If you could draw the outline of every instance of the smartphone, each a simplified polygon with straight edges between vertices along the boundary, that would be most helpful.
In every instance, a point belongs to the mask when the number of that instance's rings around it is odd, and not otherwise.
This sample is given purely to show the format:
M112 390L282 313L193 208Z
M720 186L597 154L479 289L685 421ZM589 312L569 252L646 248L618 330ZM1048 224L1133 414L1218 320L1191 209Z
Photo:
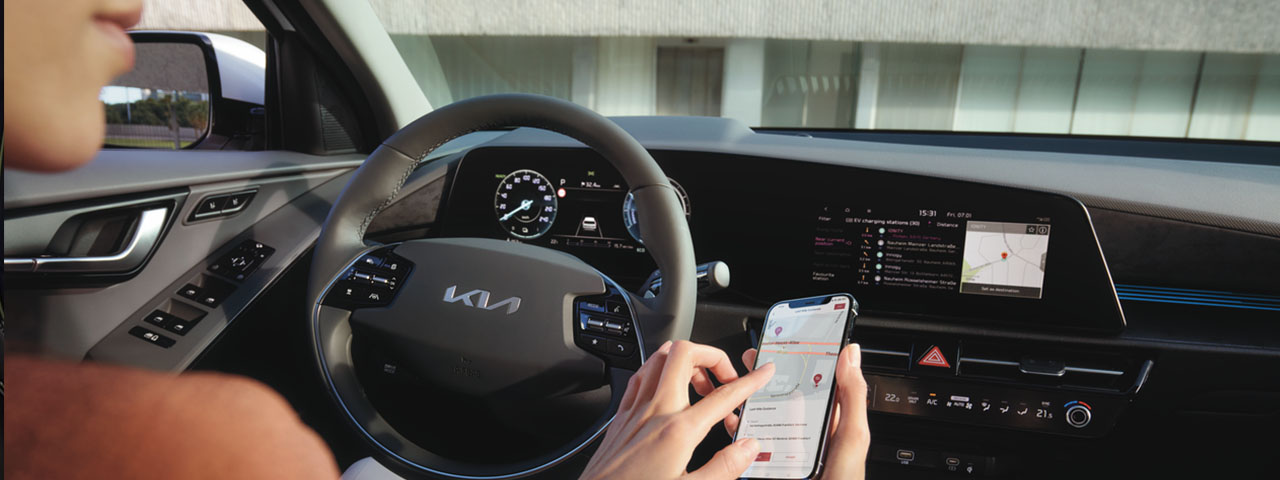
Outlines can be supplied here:
M815 478L820 472L835 391L835 368L839 353L849 340L858 305L850 294L832 294L779 302L768 309L759 343L755 367L771 362L776 366L772 379L744 403L735 440L742 438L755 438L761 447L758 454L742 478L795 479Z

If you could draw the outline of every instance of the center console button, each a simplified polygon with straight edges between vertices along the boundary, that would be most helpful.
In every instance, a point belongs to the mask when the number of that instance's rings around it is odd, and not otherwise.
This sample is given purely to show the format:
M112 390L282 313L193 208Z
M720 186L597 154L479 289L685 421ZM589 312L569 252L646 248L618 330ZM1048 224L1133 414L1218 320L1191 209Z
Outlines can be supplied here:
M1066 412L1065 417L1067 424L1075 428L1085 428L1091 421L1091 409L1084 404L1079 402L1070 402Z

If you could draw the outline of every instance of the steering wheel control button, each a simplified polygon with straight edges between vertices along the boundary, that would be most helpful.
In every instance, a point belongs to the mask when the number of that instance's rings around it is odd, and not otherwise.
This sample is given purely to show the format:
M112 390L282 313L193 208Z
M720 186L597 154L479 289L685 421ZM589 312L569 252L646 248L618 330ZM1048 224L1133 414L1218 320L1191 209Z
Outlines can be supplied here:
M1078 429L1087 427L1092 419L1091 407L1086 403L1078 401L1072 401L1065 404L1066 412L1064 416L1068 425Z
M622 292L610 284L604 294L579 297L575 301L577 320L575 327L576 343L582 348L593 353L601 354L602 358L613 365L633 369L639 367L639 356L635 354L639 344L632 326L631 311L628 307Z
M328 292L323 302L324 304L347 309L388 306L392 302L399 284L407 275L412 266L409 262L385 249L364 255L356 260L352 267L348 268Z
M363 267L377 268L382 266L383 260L381 257L373 255L364 255L356 264Z
M617 301L607 301L606 306L607 312L610 314L630 318L630 312L625 303Z
M170 338L152 331L146 328L139 326L135 326L129 330L129 334L163 348L169 348L177 342Z
M615 355L621 357L630 357L635 350L635 345L627 342L621 342L614 340L608 340L608 354Z
M606 310L605 302L603 302L592 300L579 301L578 305L579 309L584 311L600 313L604 313Z
M591 330L603 332L605 328L605 322L601 320L589 317L589 316L584 314L582 316L584 319L583 323L586 329Z
M603 338L591 335L586 335L584 334L580 336L582 346L591 351L598 353L607 354L611 353L609 346L609 341Z

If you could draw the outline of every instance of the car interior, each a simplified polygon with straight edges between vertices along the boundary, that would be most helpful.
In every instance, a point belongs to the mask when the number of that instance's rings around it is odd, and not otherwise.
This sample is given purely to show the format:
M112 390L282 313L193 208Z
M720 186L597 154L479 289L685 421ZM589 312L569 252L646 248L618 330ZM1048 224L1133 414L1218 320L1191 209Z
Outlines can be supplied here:
M665 341L685 339L723 349L743 373L740 353L760 343L766 311L777 301L848 292L859 306L851 337L861 348L872 436L867 475L872 478L1274 477L1280 411L1280 144L1275 141L759 126L720 116L605 116L567 100L514 92L461 99L441 106L428 99L366 2L254 0L245 4L267 32L263 51L219 34L138 29L138 68L116 82L121 92L188 91L194 119L120 134L144 140L112 142L84 168L58 174L4 171L4 328L9 350L172 373L214 371L253 377L280 393L327 444L350 478L577 478L598 446L632 373ZM701 442L688 467L694 470L734 439L718 426ZM108 115L143 116L138 106Z

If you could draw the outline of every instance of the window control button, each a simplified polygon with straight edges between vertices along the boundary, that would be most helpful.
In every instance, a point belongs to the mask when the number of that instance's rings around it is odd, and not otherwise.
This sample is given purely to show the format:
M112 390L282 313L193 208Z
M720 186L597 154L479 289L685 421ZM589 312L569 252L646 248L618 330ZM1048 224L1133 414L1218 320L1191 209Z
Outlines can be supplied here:
M177 342L170 338L152 331L146 328L138 326L135 326L129 330L129 334L153 344L157 345L163 348L169 348Z
M164 328L169 331L181 335L185 335L194 326L193 322L182 321L175 318L175 320L168 323Z
M143 318L146 322L162 328L166 328L171 323L175 321L181 321L176 317L163 311L157 310Z
M199 301L204 293L204 289L189 283L177 292L179 296L195 301Z

